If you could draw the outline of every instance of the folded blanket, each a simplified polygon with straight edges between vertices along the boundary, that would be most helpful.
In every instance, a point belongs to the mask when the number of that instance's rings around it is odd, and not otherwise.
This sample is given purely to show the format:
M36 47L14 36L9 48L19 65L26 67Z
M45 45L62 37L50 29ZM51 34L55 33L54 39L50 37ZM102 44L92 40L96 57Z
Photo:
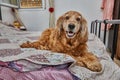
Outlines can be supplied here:
M38 71L33 71L24 73L16 72L13 71L7 68L0 67L0 80L73 80L73 78L72 78L70 73L69 75L69 73L66 69L60 70L50 67L45 68L41 69Z

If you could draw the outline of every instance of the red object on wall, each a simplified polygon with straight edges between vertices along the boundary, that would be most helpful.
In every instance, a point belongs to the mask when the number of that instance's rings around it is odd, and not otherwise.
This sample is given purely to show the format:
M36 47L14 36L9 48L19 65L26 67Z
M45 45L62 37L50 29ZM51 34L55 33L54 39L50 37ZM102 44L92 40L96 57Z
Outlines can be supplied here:
M54 12L54 8L52 7L50 7L49 10L50 13Z

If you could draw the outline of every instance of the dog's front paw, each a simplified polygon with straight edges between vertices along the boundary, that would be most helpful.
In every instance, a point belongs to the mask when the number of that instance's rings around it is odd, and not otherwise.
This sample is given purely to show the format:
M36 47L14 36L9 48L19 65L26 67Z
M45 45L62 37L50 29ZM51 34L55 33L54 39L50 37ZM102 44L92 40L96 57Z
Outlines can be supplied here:
M92 71L100 72L102 69L102 65L98 62L93 62L88 64L87 63L87 68L91 70Z
M25 48L29 47L30 42L28 40L27 42L20 45L21 48Z

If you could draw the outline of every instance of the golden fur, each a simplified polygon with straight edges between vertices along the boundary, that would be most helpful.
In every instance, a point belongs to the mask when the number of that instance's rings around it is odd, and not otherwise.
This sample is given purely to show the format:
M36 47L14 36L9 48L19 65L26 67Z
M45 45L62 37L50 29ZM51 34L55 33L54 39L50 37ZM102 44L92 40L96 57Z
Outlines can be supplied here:
M22 44L21 47L24 48L34 48L44 50L51 50L51 51L63 53L67 54L71 56L75 59L76 59L78 65L85 67L93 71L101 71L101 65L97 57L91 53L89 52L88 52L86 43L88 39L88 35L87 22L83 16L79 13L75 11L70 11L66 13L61 16L57 21L56 27L54 28L50 28L45 30L40 37L40 39L38 41L34 42L27 42Z

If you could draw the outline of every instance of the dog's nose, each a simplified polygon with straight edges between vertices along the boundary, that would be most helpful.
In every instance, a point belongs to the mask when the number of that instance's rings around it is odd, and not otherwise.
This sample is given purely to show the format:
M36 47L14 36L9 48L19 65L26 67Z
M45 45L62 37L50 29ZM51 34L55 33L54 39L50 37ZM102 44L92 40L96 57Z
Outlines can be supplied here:
M69 24L68 27L70 30L74 29L75 27L75 25L73 24Z

